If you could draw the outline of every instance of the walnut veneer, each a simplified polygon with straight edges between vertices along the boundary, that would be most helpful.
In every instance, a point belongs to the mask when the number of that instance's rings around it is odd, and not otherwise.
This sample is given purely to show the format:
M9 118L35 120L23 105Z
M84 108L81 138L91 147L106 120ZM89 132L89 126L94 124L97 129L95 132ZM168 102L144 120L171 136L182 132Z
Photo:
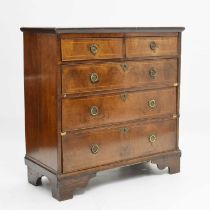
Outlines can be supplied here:
M75 188L85 186L91 178L95 176L97 172L102 170L150 161L157 164L158 168L162 169L168 167L171 174L180 172L180 159L181 153L178 146L179 126L180 65L181 61L181 32L185 29L181 27L171 27L169 28L57 28L20 28L24 33L24 62L25 108L26 151L25 162L28 168L28 181L34 185L41 185L41 176L47 176L50 182L53 196L59 200L72 199Z

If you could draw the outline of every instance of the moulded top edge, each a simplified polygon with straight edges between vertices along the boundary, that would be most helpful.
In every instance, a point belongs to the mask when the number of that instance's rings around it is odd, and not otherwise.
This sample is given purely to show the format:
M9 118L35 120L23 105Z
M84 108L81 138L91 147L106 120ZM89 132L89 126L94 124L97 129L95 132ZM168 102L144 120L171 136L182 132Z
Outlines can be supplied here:
M24 32L27 31L43 33L56 33L60 34L71 33L129 33L148 32L172 32L181 32L185 30L185 28L183 27L123 27L101 28L103 27L99 28L53 28L45 27L47 28L41 27L43 28L37 27L21 27L20 30Z

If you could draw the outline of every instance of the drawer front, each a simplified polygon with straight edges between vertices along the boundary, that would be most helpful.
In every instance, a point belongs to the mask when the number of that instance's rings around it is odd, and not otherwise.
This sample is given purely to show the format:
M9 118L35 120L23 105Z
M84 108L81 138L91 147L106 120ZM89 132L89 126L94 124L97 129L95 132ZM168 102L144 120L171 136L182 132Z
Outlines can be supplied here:
M123 58L123 43L122 39L118 38L100 38L98 39L62 39L61 42L62 60L65 61L80 60L101 59Z
M167 120L163 121L141 124L129 125L125 127L113 127L105 129L95 129L93 130L80 132L72 134L68 134L62 138L63 154L63 172L69 172L98 166L114 162L158 153L177 149L176 148L176 120Z
M63 67L62 76L62 93L73 93L88 92L102 90L108 90L126 88L146 86L155 85L164 85L175 83L177 80L177 59L167 59L169 60L147 61L141 61L133 62L133 61L122 63L114 63L94 64L89 64L66 66Z
M63 130L67 130L83 128L99 126L105 124L134 120L142 118L158 116L159 115L176 113L176 87L160 90L140 91L127 93L107 95L93 96L89 97L69 99L67 98L62 100L62 126Z
M136 38L127 38L126 41L126 56L129 58L136 57L155 56L176 56L178 52L178 42L177 37L138 37Z

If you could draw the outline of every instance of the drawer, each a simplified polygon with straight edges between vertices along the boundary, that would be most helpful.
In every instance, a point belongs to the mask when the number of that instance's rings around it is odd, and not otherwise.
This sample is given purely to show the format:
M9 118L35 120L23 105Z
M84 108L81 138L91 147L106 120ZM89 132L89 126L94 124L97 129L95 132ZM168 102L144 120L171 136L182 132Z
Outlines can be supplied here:
M98 38L96 39L62 39L61 42L61 47L62 59L63 61L82 60L99 59L103 59L122 58L123 56L123 40L120 38Z
M176 56L178 53L178 42L177 37L136 37L134 38L127 38L126 41L126 55L128 58L137 57L156 56Z
M145 156L176 149L176 120L166 120L149 123L139 124L131 124L126 126L120 127L113 127L109 128L97 129L75 133L68 134L62 138L63 156L63 172L69 172L98 166L124 160L138 157Z
M145 91L127 92L123 93L107 95L92 96L80 98L76 98L68 99L70 98L63 99L62 104L62 129L66 131L68 130L91 127L99 126L105 124L115 123L120 122L134 120L142 118L152 117L160 115L171 114L176 113L176 87L164 89Z
M136 62L130 61L123 63L114 63L92 64L87 64L67 66L63 66L62 77L62 92L72 94L70 93L92 92L90 91L108 90L126 88L146 86L155 85L168 85L177 82L177 59L162 59L164 60L138 61Z

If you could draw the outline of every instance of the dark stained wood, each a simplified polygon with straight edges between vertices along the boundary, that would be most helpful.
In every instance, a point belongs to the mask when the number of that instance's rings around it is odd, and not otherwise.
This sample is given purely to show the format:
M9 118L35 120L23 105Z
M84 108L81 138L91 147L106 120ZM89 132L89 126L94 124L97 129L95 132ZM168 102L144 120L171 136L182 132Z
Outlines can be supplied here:
M127 121L135 120L143 118L156 117L166 114L171 114L176 113L176 88L167 88L169 89L145 91L143 92L140 91L129 93L126 101L122 101L122 94L124 93L104 96L96 96L88 97L77 99L64 99L62 103L62 129L66 131L74 129L86 128L91 127L99 126L105 124L115 123ZM99 111L97 116L93 116L90 114L90 110L92 106L97 106ZM154 108L150 108L147 101L155 99L157 106ZM165 103L168 102L170 101L170 103Z
M130 124L123 126L111 127L103 129L98 129L81 132L82 131L75 132L67 135L62 138L63 154L63 173L99 166L105 164L138 157L177 149L176 146L176 120L165 120L151 123L135 124ZM97 154L91 154L91 147L95 144L99 145L99 150ZM154 143L149 142L149 137L151 134L155 134L157 138ZM129 129L125 131L124 129Z
M53 197L60 201L72 198L74 190L79 187L84 187L97 172L108 169L136 164L148 161L156 164L159 169L168 168L171 174L180 172L180 160L181 152L178 145L179 129L180 74L181 58L181 32L185 29L182 27L160 27L155 28L85 28L81 29L75 28L20 28L24 33L24 68L26 148L25 162L28 168L28 182L36 186L41 185L41 177L46 176L50 182ZM95 83L90 82L91 73L98 73L99 81ZM97 106L99 110L98 115L92 117L90 110L92 106ZM98 50L95 55L89 51L92 43L97 44ZM149 109L148 100L156 99L157 106ZM92 154L91 149L94 144L99 146L98 154ZM149 71L153 67L156 71L155 79L149 76ZM153 51L150 47L150 41L155 41L158 47ZM156 134L156 140L152 143L148 140L151 134ZM128 64L128 68L122 68L122 64Z
M122 46L123 44L123 40L118 38L111 38L113 39L105 38L107 39L103 38L98 39L62 39L61 42L62 60L65 61L78 60L99 59L120 58L124 57L123 56ZM92 54L90 50L91 45L93 45L93 44L97 45L98 50L96 54Z
M57 69L56 54L57 43L56 36L52 34L46 35L28 32L24 32L24 69L25 91L25 108L26 116L25 114L26 142L26 151L27 155L41 162L55 170L58 168L57 159L57 119L56 115L57 99L57 88L56 81L57 83L56 73ZM49 49L46 45L51 47Z
M111 27L104 28L47 28L23 27L22 26L21 31L28 31L48 33L60 33L58 34L67 33L80 33L78 34L85 33L139 33L143 32L148 33L152 32L153 33L157 32L161 33L170 32L181 32L186 28L182 27L120 27L110 28Z
M55 174L45 169L45 167L41 167L40 165L35 163L29 159L25 158L25 162L28 167L28 180L32 185L37 186L41 185L41 177L46 176L49 180L51 185L52 195L55 198L60 201L72 198L74 190L79 187L83 187L86 186L90 178L93 178L96 174L96 172L108 169L113 168L137 164L147 161L151 161L151 162L156 164L161 169L168 167L170 175L171 174L180 172L180 159L181 153L178 149L173 151L171 151L155 154L153 154L148 156L144 156L127 160L120 161L116 162L110 164L102 165L101 166L74 172L61 174Z
M149 37L153 36L151 37L158 36L156 37L178 36L178 33L172 32L140 32L136 33L134 32L124 33L120 32L122 33L61 33L60 35L62 39L77 38L112 38L121 38L130 37L139 37L143 36Z
M178 42L177 37L135 37L137 38L131 37L133 38L127 38L126 41L126 56L129 58L145 56L163 56L172 55L170 56L176 55L178 54L177 45ZM150 45L153 41L154 42L157 44L157 48L154 50L153 51L150 47Z
M58 200L59 201L67 200L68 199L73 198L73 193L76 188L85 187L88 183L89 179L95 177L96 173L91 173L74 176L69 176L69 177L58 175L55 174L36 164L30 160L25 158L25 162L27 166L28 172L28 179L29 183L35 186L39 186L42 185L41 177L45 176L47 177L51 185L52 196Z
M127 88L143 87L152 85L154 89L155 85L172 85L177 82L177 59L162 60L153 61L155 60L135 62L133 61L110 63L106 63L91 65L93 64L73 65L70 66L66 65L63 66L62 81L62 90L63 94L79 93L84 92L100 91ZM91 74L97 73L98 77L98 81L94 83L91 80ZM152 67L156 72L156 74L154 78L150 76ZM126 69L122 66L127 65Z
M178 59L177 68L177 80L180 85L181 79L181 38L182 34L180 33L179 32L178 40L178 44L177 49L178 47L178 52L180 55ZM178 86L177 89L177 111L179 114L180 110L180 86ZM177 121L177 147L179 144L179 118Z
M173 174L181 172L180 171L180 159L181 153L177 155L167 156L162 156L152 160L152 164L153 163L157 164L157 167L162 170L167 167L168 167L169 174Z

